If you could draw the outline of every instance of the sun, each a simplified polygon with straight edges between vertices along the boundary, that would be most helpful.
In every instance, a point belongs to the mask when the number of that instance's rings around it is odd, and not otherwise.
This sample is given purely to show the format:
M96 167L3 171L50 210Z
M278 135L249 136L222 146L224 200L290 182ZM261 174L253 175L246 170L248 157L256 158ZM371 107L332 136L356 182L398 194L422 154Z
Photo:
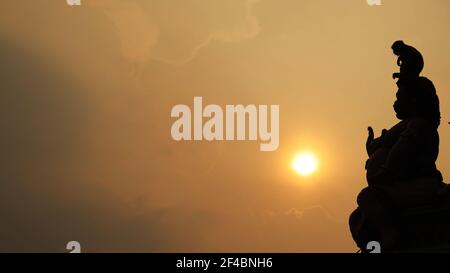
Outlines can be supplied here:
M318 162L317 158L313 153L307 152L304 152L297 154L294 158L292 162L292 167L294 171L298 174L302 176L309 176L311 175L317 170L318 166Z

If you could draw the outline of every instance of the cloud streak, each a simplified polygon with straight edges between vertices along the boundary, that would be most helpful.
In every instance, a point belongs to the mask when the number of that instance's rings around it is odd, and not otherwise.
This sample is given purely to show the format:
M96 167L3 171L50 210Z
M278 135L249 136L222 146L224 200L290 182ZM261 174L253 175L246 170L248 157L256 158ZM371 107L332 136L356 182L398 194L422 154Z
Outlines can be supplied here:
M107 1L95 0L87 2L88 6L103 13L114 23L121 41L124 56L130 61L142 63L152 59L166 62L171 64L180 65L190 61L197 55L200 50L215 41L231 43L253 38L260 32L260 26L257 18L252 12L253 8L260 0L240 0L218 1L201 0L189 1L151 1L143 3L142 1L123 1L117 0Z

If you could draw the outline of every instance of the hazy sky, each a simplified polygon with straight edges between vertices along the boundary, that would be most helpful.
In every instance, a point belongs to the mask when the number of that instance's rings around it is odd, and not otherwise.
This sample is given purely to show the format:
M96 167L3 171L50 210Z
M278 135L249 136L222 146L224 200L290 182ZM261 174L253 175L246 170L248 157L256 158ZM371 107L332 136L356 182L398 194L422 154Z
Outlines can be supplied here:
M364 172L366 129L370 124L378 132L397 123L392 107L397 87L390 75L399 68L389 46L399 38L418 48L425 57L424 74L435 83L441 102L442 124L439 130L441 141L438 165L446 181L450 181L450 49L450 2L446 0L382 0L383 6L371 7L363 0L83 0L81 7L68 7L64 0L2 0L0 13L0 212L2 227L0 234L0 251L65 251L66 242L80 240L84 251L235 251L352 252L356 250L348 229L348 216L356 205L356 195L366 185ZM258 142L175 142L170 136L171 108L178 104L192 105L194 96L202 96L205 104L280 104L280 146L276 152L260 152ZM290 165L294 154L305 149L314 152L320 160L319 171L312 176L303 178L293 172Z

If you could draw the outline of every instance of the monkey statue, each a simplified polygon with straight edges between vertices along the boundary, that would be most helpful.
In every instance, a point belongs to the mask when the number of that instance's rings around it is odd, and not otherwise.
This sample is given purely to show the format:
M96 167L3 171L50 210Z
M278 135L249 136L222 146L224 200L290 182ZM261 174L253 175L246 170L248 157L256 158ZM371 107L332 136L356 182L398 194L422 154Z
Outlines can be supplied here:
M397 64L400 68L400 72L394 73L393 76L394 79L398 78L399 80L406 79L413 79L418 78L423 69L424 65L424 60L422 54L415 48L411 46L404 43L404 42L400 40L393 43L392 48L394 54L398 57Z

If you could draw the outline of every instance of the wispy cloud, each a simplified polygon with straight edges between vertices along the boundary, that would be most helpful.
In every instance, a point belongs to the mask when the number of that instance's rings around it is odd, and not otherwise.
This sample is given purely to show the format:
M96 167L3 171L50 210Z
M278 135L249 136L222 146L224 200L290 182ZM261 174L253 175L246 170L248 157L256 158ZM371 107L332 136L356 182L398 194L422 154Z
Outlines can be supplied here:
M241 0L219 1L198 0L194 1L152 1L144 3L137 1L126 1L114 0L108 1L94 0L86 3L92 8L103 12L114 24L117 29L121 42L124 56L129 60L135 62L147 62L150 58L174 64L183 64L193 59L200 50L214 41L231 43L255 37L260 32L260 26L257 17L252 13L252 7L261 0Z

